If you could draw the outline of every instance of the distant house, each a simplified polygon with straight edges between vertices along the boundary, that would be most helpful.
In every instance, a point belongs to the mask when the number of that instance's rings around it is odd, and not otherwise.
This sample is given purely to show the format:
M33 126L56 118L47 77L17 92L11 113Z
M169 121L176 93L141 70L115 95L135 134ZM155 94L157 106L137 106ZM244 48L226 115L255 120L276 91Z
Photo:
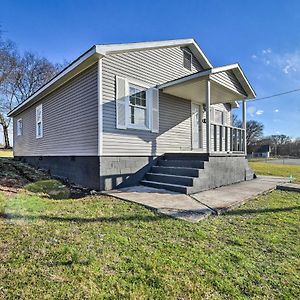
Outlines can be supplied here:
M257 146L252 153L251 156L254 158L262 157L263 158L269 158L270 156L271 150L271 146L269 145L259 145L261 146Z
M67 178L71 182L99 190L106 190L140 183L149 186L187 193L191 193L253 178L253 174L249 168L245 158L246 150L245 128L236 128L231 126L231 109L237 106L237 100L243 100L243 124L246 123L246 100L255 97L255 93L239 65L233 64L214 68L194 39L180 39L176 40L123 44L95 45L81 56L24 102L12 110L8 115L14 119L14 156L37 167L50 170L51 174Z

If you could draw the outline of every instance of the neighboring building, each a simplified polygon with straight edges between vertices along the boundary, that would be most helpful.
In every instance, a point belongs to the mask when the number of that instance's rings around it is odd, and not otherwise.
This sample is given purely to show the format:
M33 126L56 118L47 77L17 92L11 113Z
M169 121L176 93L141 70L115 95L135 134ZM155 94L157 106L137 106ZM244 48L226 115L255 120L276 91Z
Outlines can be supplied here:
M105 190L139 183L187 193L203 190L252 178L253 174L249 168L245 156L245 129L231 127L231 109L237 105L236 101L254 98L255 94L239 65L235 64L214 68L197 44L193 39L123 44L96 45L81 56L24 102L11 111L9 115L14 118L14 156L37 167L48 169L52 174L67 178L72 182L100 190ZM245 125L246 105L243 100L243 120Z
M271 146L269 145L259 145L261 146L257 146L252 153L251 156L254 158L262 157L263 158L269 158L270 156L271 150Z

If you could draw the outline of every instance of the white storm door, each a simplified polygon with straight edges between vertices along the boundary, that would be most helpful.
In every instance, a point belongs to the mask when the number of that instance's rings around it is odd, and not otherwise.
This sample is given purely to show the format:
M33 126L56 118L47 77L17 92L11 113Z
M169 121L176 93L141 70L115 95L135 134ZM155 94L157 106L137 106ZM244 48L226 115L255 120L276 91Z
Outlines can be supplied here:
M198 149L202 147L201 134L201 123L202 125L201 118L202 120L201 111L201 105L195 103L191 103L191 107L192 123L192 149Z

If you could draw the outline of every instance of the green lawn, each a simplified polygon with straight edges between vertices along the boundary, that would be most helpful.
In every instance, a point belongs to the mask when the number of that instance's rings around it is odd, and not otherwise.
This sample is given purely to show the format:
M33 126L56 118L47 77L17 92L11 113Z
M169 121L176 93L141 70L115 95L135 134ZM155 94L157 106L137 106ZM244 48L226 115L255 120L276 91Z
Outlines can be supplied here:
M16 193L0 192L0 299L250 299L298 299L300 276L299 270L300 258L299 229L300 194L276 191L253 200L239 208L218 217L211 217L197 224L171 219L155 213L141 206L104 196L89 196L79 199L53 200L22 191Z
M0 157L13 157L13 151L11 149L9 150L0 149Z
M249 162L249 164L252 169L256 174L260 175L264 175L281 176L288 177L292 175L294 179L294 182L299 183L300 183L300 166L294 165L285 165L275 164L260 162Z

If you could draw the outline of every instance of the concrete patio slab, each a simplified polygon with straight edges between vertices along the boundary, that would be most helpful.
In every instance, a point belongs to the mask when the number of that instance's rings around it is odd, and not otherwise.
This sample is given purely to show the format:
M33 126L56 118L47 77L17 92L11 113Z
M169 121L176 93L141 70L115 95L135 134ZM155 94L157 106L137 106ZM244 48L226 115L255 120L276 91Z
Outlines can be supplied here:
M300 192L300 184L290 183L281 183L283 184L278 184L276 188L280 190L286 191L299 192Z
M134 202L155 210L159 213L175 218L182 219L192 222L196 222L212 214L214 212L203 204L190 197L187 195L169 191L166 190L143 186L132 186L134 187L123 188L116 190L112 190L103 193L123 200Z
M285 183L289 180L288 179L281 177L263 176L259 176L255 179L250 181L246 181L226 186L211 190L197 193L190 196L214 210L215 213L219 214L226 211L234 208L244 203L248 200L252 199L260 195L275 189L278 184Z
M168 216L192 222L197 222L213 214L218 214L243 204L248 200L256 197L262 194L275 189L278 184L287 183L287 178L266 176L259 176L256 179L226 186L190 195L182 194L161 189L143 186L136 186L103 192L104 194L128 201L140 204Z

